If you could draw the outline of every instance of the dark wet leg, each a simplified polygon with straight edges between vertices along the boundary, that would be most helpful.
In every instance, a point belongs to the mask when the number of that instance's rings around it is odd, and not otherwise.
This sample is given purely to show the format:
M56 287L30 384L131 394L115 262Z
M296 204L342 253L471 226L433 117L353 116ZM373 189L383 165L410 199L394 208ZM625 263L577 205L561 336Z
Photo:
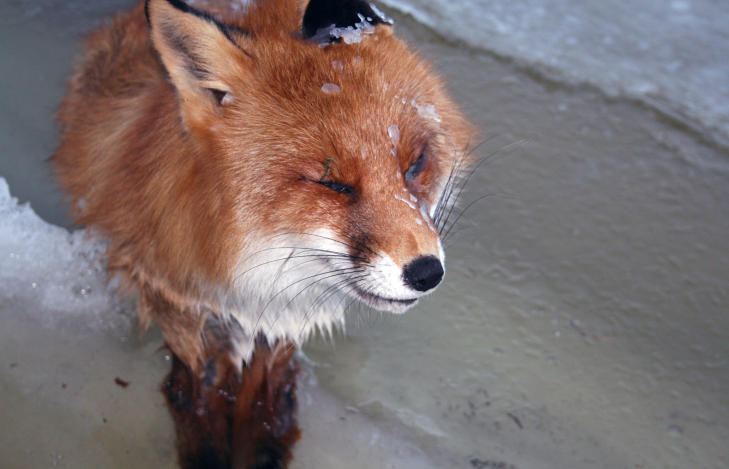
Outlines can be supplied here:
M195 373L173 354L172 369L162 387L175 423L180 464L184 469L201 468L270 469L285 468L290 460L292 447L300 435L296 420L296 376L299 368L292 357L294 348L280 343L272 347L259 340L249 364L239 371L230 360L228 353L209 359L202 371Z

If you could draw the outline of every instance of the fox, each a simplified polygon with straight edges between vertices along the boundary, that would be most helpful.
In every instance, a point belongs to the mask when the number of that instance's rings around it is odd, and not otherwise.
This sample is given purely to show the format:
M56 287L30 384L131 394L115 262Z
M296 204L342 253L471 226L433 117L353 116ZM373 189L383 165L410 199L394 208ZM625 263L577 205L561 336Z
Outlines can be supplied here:
M402 314L440 285L445 273L441 235L458 197L460 179L473 160L469 147L474 131L430 65L393 34L394 22L374 4L359 0L189 0L143 0L88 35L57 116L61 130L60 144L51 159L59 182L69 198L74 222L106 238L105 260L109 275L120 278L123 292L136 297L138 321L144 330L156 322L172 357L172 369L161 385L175 424L179 466L184 467L286 468L301 432L296 421L296 349L313 334L344 328L346 309L353 303L385 312Z

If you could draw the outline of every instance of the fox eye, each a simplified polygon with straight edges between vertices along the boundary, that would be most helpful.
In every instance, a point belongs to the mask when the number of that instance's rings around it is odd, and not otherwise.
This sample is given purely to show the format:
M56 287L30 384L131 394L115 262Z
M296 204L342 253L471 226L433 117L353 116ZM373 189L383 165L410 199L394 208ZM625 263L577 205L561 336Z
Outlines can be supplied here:
M354 188L348 185L339 183L332 181L317 181L317 183L330 189L338 193L349 195L354 194Z
M425 155L426 155L424 150L418 158L408 169L405 174L405 178L406 182L409 182L416 178L423 170L425 167L426 160Z

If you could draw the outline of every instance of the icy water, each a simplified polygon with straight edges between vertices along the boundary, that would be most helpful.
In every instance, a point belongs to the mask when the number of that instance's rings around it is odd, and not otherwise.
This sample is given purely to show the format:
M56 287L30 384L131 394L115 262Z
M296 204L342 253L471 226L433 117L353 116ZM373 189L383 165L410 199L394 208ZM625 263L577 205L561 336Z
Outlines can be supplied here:
M608 89L595 80L563 78L518 52L504 50L468 17L454 15L462 29L445 22L447 9L425 9L414 18L392 10L399 32L431 59L482 133L485 164L476 172L465 200L492 195L472 207L447 243L447 278L437 294L404 316L351 316L347 335L311 343L304 349L300 399L304 436L297 447L295 468L686 468L729 468L729 192L729 154L716 144L722 137L712 113L727 107L726 88L650 72L653 65L632 61L635 70L702 96L697 99L670 92L655 94L661 105L627 92L633 76L615 65L617 89ZM28 208L18 208L0 185L0 468L59 467L174 467L172 428L158 387L169 365L156 332L138 338L132 327L133 307L112 297L97 259L102 246L37 219ZM0 65L0 175L8 181L9 191L55 225L68 223L44 162L57 139L51 117L61 96L79 36L124 2L47 2L10 2L0 6ZM666 2L673 8L706 9L694 34L717 30L716 41L682 45L699 62L726 48L722 3ZM592 77L579 64L600 49L573 47L554 55L554 68L566 77ZM504 13L504 45L510 35L545 46L533 52L548 56L546 38ZM668 34L655 21L637 33L626 25L621 42ZM514 12L535 13L533 2L493 2ZM636 17L654 14L656 1L631 2ZM581 23L597 24L594 11L587 7L572 12ZM612 25L633 24L620 9L606 12ZM687 109L709 103L713 110L692 121ZM483 3L466 2L486 19L495 16ZM714 71L728 84L725 62L714 63ZM398 2L405 11L421 2ZM114 383L117 377L130 383L126 388Z

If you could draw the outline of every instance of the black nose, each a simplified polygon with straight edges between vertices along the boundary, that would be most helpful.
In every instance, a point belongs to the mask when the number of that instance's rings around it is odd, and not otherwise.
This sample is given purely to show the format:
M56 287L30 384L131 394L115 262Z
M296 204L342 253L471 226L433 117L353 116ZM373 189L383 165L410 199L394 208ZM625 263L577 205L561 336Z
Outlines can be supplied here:
M424 292L433 288L439 284L443 276L444 272L443 267L440 261L437 257L431 255L417 258L404 267L403 274L403 279L408 286L418 291Z

